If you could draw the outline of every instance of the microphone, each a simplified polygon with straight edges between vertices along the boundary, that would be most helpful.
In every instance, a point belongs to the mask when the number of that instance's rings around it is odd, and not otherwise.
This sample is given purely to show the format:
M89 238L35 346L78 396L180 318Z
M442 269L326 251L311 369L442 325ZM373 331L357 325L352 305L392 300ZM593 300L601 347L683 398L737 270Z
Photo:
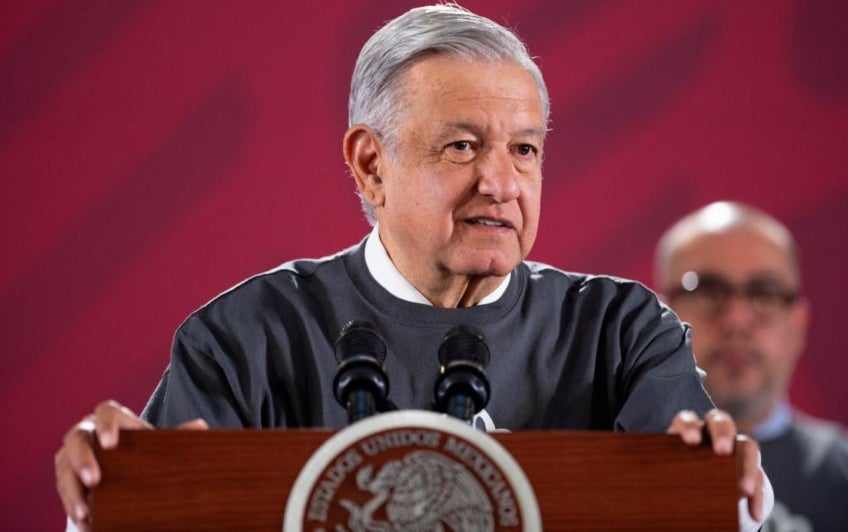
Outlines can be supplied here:
M333 382L334 395L338 402L347 409L349 424L370 416L382 407L389 390L388 378L383 369L383 364L386 357L386 345L376 329L370 322L358 320L347 323L343 328L335 344L335 354L339 363Z
M447 333L439 349L440 375L435 384L435 406L436 410L465 421L470 421L475 414L485 407L490 397L490 385L484 369L489 361L490 355L488 347L481 333L471 328L460 325L453 328Z

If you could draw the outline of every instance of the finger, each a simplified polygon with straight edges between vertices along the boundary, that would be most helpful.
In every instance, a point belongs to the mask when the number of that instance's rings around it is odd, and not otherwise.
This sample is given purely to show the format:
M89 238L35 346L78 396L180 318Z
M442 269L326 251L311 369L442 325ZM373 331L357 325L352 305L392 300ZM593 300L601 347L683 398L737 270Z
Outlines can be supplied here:
M71 468L64 449L60 449L55 456L54 463L56 474L56 488L66 514L72 519L77 526L87 520L88 516L88 507L85 501L84 488Z
M92 487L100 481L100 472L92 446L92 442L94 430L94 423L90 415L66 433L61 451L64 451L64 456L70 469L78 478L85 487Z
M199 418L197 419L191 420L183 423L175 427L180 430L209 430L209 426L205 420Z
M683 410L675 416L667 430L667 434L678 434L684 442L690 445L696 445L701 443L702 437L703 422L695 412L688 410Z
M718 409L714 409L705 414L705 424L707 432L710 436L712 443L713 451L719 455L730 455L733 451L734 441L737 431L735 423L730 415L723 411Z
M739 457L741 461L739 487L741 494L747 498L750 516L756 520L761 520L763 505L763 474L760 463L760 459L759 446L757 442L745 436L738 436L736 441L740 448Z
M93 431L93 422L88 418L79 423L66 433L63 442L63 446L56 454L54 460L56 479L56 488L66 513L79 526L84 525L89 518L89 509L86 496L88 488L98 484L100 477L100 472L91 445L91 435Z
M149 425L137 418L132 412L113 401L106 401L96 406L94 414L88 416L66 433L63 440L63 446L57 453L54 460L57 487L57 491L67 514L81 530L87 530L90 518L90 510L87 499L88 490L100 483L101 471L97 462L93 447L93 441L96 434L103 448L115 447L119 428L149 428Z
M133 412L114 401L110 400L102 402L95 407L94 418L95 431L100 446L105 449L113 449L118 443L119 429L150 429L152 426L138 418Z

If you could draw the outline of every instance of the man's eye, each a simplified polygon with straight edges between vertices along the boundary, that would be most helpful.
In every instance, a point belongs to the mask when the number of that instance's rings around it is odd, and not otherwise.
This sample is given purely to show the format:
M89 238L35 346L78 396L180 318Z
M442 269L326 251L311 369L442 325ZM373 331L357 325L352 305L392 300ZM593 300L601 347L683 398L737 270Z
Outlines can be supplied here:
M706 299L715 300L723 299L727 295L727 291L720 287L707 285L707 286L700 287L694 291L694 294L699 297Z
M471 142L467 141L457 141L450 144L449 143L449 147L455 150L461 151L465 151L470 150L472 146Z
M522 156L528 156L537 153L536 147L530 144L520 144L515 147L517 153Z
M448 161L459 164L463 164L471 162L477 156L478 147L473 140L460 140L452 142L446 144L442 152L442 156Z
M703 300L715 301L719 301L727 298L732 291L732 287L726 285L720 282L713 282L711 279L707 278L702 280L702 281L692 293L696 297Z
M772 304L781 301L784 296L784 292L779 292L774 289L752 289L748 291L747 295L750 300L758 302L762 304Z

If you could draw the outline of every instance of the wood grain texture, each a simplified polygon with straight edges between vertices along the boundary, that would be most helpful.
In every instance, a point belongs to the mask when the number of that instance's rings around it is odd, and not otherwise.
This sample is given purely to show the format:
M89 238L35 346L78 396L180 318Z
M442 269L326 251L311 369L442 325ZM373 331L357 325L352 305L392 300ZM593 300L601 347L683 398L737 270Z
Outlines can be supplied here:
M195 432L162 430L121 432L119 449L97 452L103 471L103 483L92 492L94 530L280 530L289 491L308 457L334 432L322 430L261 431L257 430ZM687 447L676 436L578 432L525 432L492 434L521 465L537 496L545 530L638 530L679 529L713 531L737 529L736 457L716 457L707 446Z

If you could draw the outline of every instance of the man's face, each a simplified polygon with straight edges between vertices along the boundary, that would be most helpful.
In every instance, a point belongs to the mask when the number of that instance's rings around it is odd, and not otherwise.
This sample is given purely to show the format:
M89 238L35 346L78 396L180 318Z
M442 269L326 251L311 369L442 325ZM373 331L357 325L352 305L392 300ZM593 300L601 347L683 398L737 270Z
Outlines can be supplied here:
M707 373L706 386L717 405L739 418L758 424L776 402L784 395L797 358L803 348L808 312L806 300L791 297L797 293L798 281L787 248L754 228L738 227L719 233L703 233L684 243L670 256L669 275L664 287L669 295L669 302L681 319L692 324L693 349L698 363ZM696 278L686 272L694 272L702 285L688 294L679 289L685 274L688 278L686 284L693 284ZM716 295L724 293L724 304L717 304L722 298ZM684 295L673 296L676 288Z
M400 92L401 114L397 148L393 156L380 158L378 171L383 187L383 200L377 211L381 238L389 254L402 273L413 281L454 276L503 276L512 270L529 252L535 240L539 221L542 153L546 126L538 90L531 76L517 64L473 62L450 56L438 56L420 61L405 73Z

